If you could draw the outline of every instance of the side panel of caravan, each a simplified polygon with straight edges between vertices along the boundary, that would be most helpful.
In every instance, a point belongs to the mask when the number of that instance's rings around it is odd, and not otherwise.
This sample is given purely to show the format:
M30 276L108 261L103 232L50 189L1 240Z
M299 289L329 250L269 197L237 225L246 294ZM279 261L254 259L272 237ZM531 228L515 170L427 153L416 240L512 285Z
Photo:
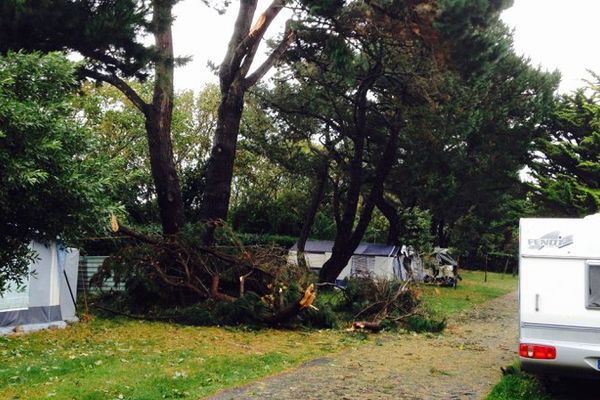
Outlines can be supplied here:
M520 302L519 308L520 320L520 359L523 370L532 372L600 376L600 283L600 240L600 215L581 219L522 219L520 226L520 284L519 288ZM598 286L598 307L594 307L596 287Z

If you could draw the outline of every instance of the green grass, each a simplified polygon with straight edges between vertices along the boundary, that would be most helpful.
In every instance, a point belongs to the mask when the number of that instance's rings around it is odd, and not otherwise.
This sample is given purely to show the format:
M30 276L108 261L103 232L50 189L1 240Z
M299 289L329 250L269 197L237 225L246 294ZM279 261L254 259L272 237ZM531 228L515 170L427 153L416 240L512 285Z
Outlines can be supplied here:
M510 372L504 375L502 379L492 390L486 399L489 400L550 400L549 396L545 394L543 389L539 382L532 376L522 372L518 367L509 367Z
M90 322L76 324L64 330L46 331L27 335L0 338L0 399L36 399L43 398L66 399L145 399L198 398L228 387L236 386L298 365L306 361L343 348L357 345L359 340L338 331L281 331L271 330L251 331L206 327L185 327L172 324L114 319L97 319Z
M518 285L518 277L499 273L488 273L488 277L487 282L484 282L484 273L480 271L471 271L463 270L459 272L463 280L459 282L457 288L440 287L431 285L421 285L422 294L421 298L423 305L434 313L437 317L446 317L490 300L516 290Z
M229 387L237 386L297 366L306 361L346 348L357 346L365 337L335 330L318 331L248 330L211 327L194 327L155 322L135 321L119 318L98 318L92 321L75 324L64 330L51 330L20 336L0 337L0 399L38 399L42 398L90 400L97 399L119 399L144 400L185 398L196 399ZM446 316L516 289L516 278L489 273L488 282L483 283L483 273L462 271L463 280L457 289L421 286L423 303L440 315Z

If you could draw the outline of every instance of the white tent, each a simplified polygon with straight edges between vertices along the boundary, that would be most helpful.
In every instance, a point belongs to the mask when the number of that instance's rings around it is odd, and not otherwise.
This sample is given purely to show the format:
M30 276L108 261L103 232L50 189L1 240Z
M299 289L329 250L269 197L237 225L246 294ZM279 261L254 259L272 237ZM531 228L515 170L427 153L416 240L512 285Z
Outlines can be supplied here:
M338 277L338 280L342 280L347 277L351 276L368 274L374 277L397 278L404 279L405 272L400 266L400 247L391 245L379 244L361 243L354 252L354 254ZM313 271L318 272L326 261L330 258L333 245L333 241L307 241L305 247L304 255L308 265ZM297 243L289 250L288 259L291 263L297 263Z
M0 334L12 333L18 325L24 331L42 329L53 325L58 327L65 326L65 321L77 319L75 306L79 253L78 249L64 249L54 241L46 244L34 242L29 246L37 253L37 260L29 266L30 274L19 288L14 282L8 286L8 290L0 295Z

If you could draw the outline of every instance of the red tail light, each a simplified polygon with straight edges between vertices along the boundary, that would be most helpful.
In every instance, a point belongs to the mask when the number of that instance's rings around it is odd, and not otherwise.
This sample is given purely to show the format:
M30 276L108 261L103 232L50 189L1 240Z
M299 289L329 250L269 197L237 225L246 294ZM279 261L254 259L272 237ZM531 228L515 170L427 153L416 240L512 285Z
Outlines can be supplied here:
M524 358L543 359L556 359L556 347L550 346L521 343L519 350L519 355Z

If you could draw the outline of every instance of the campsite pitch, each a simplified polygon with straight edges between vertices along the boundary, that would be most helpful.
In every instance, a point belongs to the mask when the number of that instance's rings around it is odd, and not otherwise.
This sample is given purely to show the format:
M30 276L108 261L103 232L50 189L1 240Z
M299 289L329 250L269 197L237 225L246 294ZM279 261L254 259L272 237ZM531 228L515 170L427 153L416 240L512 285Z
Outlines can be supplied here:
M400 333L367 336L337 331L285 331L265 330L255 331L210 327L186 327L173 324L115 319L100 319L71 326L64 330L46 331L25 335L0 338L0 399L147 399L200 398L225 389L256 382L252 387L261 387L277 380L292 376L310 379L318 381L321 386L306 387L306 398L323 398L324 393L345 393L353 399L368 398L366 390L380 390L383 396L406 393L407 398L431 398L419 395L438 381L443 389L475 393L466 379L482 390L499 379L496 362L503 366L512 363L506 358L495 359L483 376L479 371L483 359L495 357L494 353L487 353L481 341L490 340L499 332L516 335L516 329L503 318L497 319L493 307L451 318L447 332L441 335ZM427 287L423 289L423 300L441 315L451 311L456 313L516 288L516 279L491 273L489 283L483 283L483 274L464 271L464 279L458 289ZM398 389L398 383L408 373L414 374L415 380ZM502 355L514 355L514 349L507 346L501 350ZM286 398L286 390L296 386L290 384L288 388L282 387L278 398ZM511 305L509 298L503 298L498 304ZM296 368L308 362L308 367ZM477 368L476 374L467 368ZM275 378L261 379L275 374Z

